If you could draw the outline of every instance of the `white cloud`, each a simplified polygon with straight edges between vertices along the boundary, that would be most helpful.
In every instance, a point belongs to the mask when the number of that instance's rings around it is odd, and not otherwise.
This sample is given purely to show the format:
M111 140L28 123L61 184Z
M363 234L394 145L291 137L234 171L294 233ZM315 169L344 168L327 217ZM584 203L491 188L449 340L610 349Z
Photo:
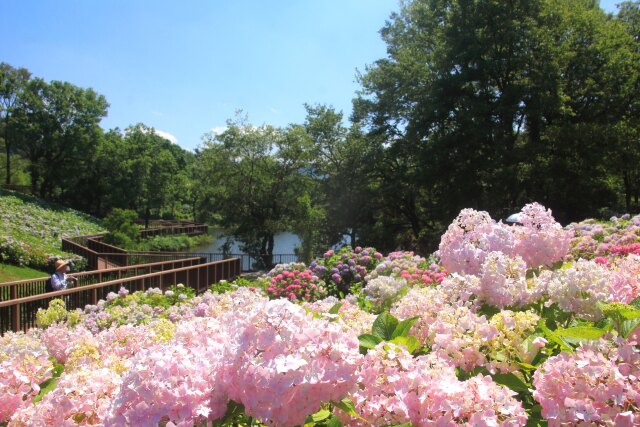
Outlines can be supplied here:
M165 139L166 139L175 144L177 144L178 139L173 135L167 132L155 129L155 134Z
M227 126L217 126L210 129L213 134L215 135L219 135L225 132L228 128Z
M273 107L270 107L269 109L272 113L276 114L280 114L280 111L277 109Z

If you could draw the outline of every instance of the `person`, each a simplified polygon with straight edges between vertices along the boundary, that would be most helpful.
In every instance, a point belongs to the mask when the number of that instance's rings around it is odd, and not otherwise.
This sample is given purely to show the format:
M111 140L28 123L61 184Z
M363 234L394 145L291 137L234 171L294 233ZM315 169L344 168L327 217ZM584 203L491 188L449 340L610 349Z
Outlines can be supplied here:
M51 286L54 291L62 290L67 288L69 284L73 284L76 280L74 277L67 275L70 269L68 263L63 260L58 260L55 264L56 269L55 273L51 277Z

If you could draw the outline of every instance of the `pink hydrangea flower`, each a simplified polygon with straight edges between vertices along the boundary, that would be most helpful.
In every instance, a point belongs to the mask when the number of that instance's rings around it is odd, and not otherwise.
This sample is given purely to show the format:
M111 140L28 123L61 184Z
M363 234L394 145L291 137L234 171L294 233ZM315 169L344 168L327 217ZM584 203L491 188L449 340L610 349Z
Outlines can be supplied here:
M640 421L640 415L636 411L629 415L629 408L637 407L640 402L640 387L637 377L640 366L640 350L630 345L626 345L618 349L607 350L605 345L598 348L580 347L574 354L562 353L547 360L534 374L534 396L542 408L542 415L549 421L549 425L556 426L578 422L602 425L637 425Z

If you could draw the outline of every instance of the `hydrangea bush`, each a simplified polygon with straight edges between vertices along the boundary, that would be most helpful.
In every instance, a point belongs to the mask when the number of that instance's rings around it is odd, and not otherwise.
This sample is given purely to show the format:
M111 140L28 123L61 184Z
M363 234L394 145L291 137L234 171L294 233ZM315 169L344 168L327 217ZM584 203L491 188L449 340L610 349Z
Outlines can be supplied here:
M563 259L569 250L573 231L564 228L552 218L551 212L535 202L524 207L519 215L520 224L511 226L493 220L487 212L479 212L472 209L464 209L449 227L442 237L438 252L444 266L448 271L469 274L478 274L488 254L492 252L500 252L508 256L520 256L525 262L528 268L534 268L545 265L549 266Z
M326 293L323 282L309 269L296 269L280 268L281 271L270 278L266 289L267 294L273 298L285 297L292 301L309 301L318 299L324 297Z
M381 276L390 276L404 279L411 285L431 285L442 282L448 272L434 259L428 260L410 251L390 252L375 269L366 277L366 282Z
M73 254L62 252L60 248L61 237L72 237L82 235L94 234L104 231L99 220L75 210L48 203L40 199L6 190L0 188L0 221L3 225L0 229L0 261L22 266L26 266L43 271L48 271L57 258L61 258L74 261L76 267L82 264L82 258Z
M350 292L352 286L361 285L367 275L376 268L384 256L371 247L363 248L358 246L354 248L347 246L337 251L329 250L324 254L322 259L313 261L310 265L310 269L326 283L328 294L336 296L344 296Z
M534 425L585 425L630 426L640 424L640 285L640 261L631 238L606 238L636 226L635 218L628 217L595 224L602 229L589 237L599 244L588 251L580 227L561 228L544 207L534 204L523 207L519 225L509 226L492 220L487 213L464 209L442 238L438 258L397 251L385 256L368 247L330 251L312 265L278 265L252 287L243 279L197 296L185 286L129 292L124 288L85 310L67 311L60 299L38 314L38 328L23 334L6 333L0 340L0 422L13 426L44 425L193 425L316 426L444 426L467 425L515 426ZM323 277L332 296L320 291Z

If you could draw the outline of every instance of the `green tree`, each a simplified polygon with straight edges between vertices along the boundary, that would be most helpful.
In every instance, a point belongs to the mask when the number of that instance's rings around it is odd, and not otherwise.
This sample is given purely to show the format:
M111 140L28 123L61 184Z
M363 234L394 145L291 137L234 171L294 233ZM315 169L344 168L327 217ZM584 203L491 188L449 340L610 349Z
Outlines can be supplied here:
M198 183L199 212L206 214L200 218L223 226L238 240L243 243L243 249L249 253L260 253L265 266L271 265L275 233L293 229L301 214L309 211L298 206L299 197L306 193L310 184L310 173L311 141L304 129L300 126L293 125L283 129L266 126L255 127L248 123L246 117L239 116L233 121L228 121L226 131L220 135L210 134L205 136L203 145L199 148L194 166L194 175Z
M324 216L323 226L325 246L331 246L341 241L344 235L349 235L352 247L358 244L358 240L366 237L363 232L371 222L373 192L371 187L372 183L369 174L370 166L374 161L374 152L358 126L354 125L349 129L343 125L343 114L328 106L322 105L305 105L307 115L304 125L306 131L314 141L314 154L313 169L315 181L319 184L319 189L316 193L317 204L323 206Z
M102 133L99 122L107 113L108 104L105 98L91 89L84 89L66 82L54 81L47 83L40 78L29 80L23 101L16 110L16 118L19 124L23 140L20 150L30 162L30 172L32 185L39 191L41 197L62 199L66 196L83 193L90 189L82 189L82 178L92 167L91 161L96 143Z
M131 248L138 240L140 235L139 232L139 228L135 223L138 214L132 210L115 208L104 218L104 224L109 232L105 238L105 242L122 248Z
M557 72L551 77L558 82L558 107L545 110L545 123L541 130L539 143L529 147L533 157L541 160L530 165L535 176L527 179L529 196L552 207L562 221L569 221L595 215L600 207L618 208L618 187L615 183L633 161L633 151L625 153L630 138L623 124L630 115L633 99L637 97L639 57L634 50L634 42L619 21L606 14L592 1L566 0L555 4L544 11L544 31L553 41L553 60Z
M174 155L173 144L156 134L154 129L141 124L137 124L126 129L124 133L122 165L123 181L127 183L129 196L128 204L140 212L145 221L145 228L147 228L153 211L159 216L163 208L169 203L170 190L175 181L178 170L178 162Z
M640 99L637 95L640 91L640 80L637 67L628 67L625 71L632 74L627 76L632 84L625 87L625 93L628 100L623 104L629 108L623 113L623 120L613 126L612 137L614 148L608 158L611 162L610 170L620 172L622 180L625 207L627 212L636 211L640 208L640 156ZM640 1L625 1L619 5L619 11L616 17L633 41L633 48L628 57L628 61L640 61Z
M6 184L11 184L11 179L12 175L11 168L11 157L14 151L15 140L16 136L12 120L14 113L14 109L19 105L27 84L31 76L30 72L24 68L15 68L6 63L2 62L0 64L0 128L4 143L6 167L6 176L5 180Z
M493 216L502 217L534 199L552 208L557 218L567 221L595 214L599 207L616 205L617 178L611 164L632 164L635 157L620 158L633 127L621 124L633 117L633 101L637 96L637 46L619 20L603 12L593 0L518 0L506 2L497 0L415 0L401 3L401 10L392 16L380 33L387 45L388 56L373 63L359 78L362 88L354 102L353 120L365 124L371 143L377 145L380 155L372 170L379 176L377 194L384 208L376 213L377 230L394 230L396 244L427 248L435 246L435 239L461 208L468 207L490 211Z

